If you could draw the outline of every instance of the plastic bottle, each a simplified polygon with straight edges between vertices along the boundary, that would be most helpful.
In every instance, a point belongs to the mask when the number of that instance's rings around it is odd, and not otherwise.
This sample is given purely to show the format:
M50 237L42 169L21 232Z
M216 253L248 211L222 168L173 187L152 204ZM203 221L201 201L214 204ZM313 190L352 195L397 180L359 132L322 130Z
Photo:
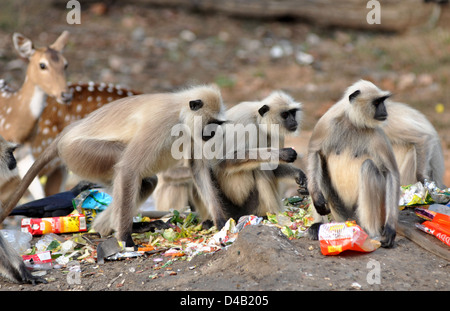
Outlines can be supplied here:
M9 229L2 229L4 230L0 230L0 232L7 242L20 254L22 254L26 252L26 250L30 248L30 242L32 239L32 235L28 232L23 232L19 230Z

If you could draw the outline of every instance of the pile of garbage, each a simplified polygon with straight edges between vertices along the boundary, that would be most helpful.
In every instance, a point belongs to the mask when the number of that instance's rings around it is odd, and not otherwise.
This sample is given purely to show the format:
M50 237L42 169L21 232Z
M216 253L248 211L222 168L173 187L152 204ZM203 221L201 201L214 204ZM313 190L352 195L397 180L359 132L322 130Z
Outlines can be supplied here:
M175 209L156 221L165 225L158 227L153 231L133 234L133 240L138 247L127 248L114 238L105 239L90 229L93 219L111 203L112 198L106 193L96 189L88 189L78 194L72 201L73 211L67 216L23 218L21 224L21 230L0 230L6 240L12 244L21 255L27 267L36 270L42 270L65 267L72 260L93 264L101 264L106 260L120 260L145 256L153 258L155 270L166 267L179 259L189 261L198 255L217 252L231 245L236 239L243 228L250 225L263 225L277 227L289 239L303 238L313 222L311 200L309 196L296 196L283 199L284 208L283 212L271 214L261 217L253 215L246 215L237 220L229 219L223 228L218 229L214 226L205 228L195 213L189 210L180 212ZM417 216L424 221L415 225L418 229L433 235L450 246L450 189L438 189L433 181L405 186L401 188L400 208L413 207ZM373 251L379 247L379 242L369 239L363 230L354 222L334 223L321 226L319 233L320 246L323 255L336 255L348 249L367 252ZM150 223L157 220L139 216L134 218L135 223Z
M0 230L10 244L14 245L17 251L22 257L27 267L34 270L44 270L64 267L72 260L93 264L100 264L107 260L120 260L145 256L152 256L156 270L171 264L177 260L184 260L188 261L200 254L213 253L228 247L235 241L240 231L248 225L265 225L278 227L289 239L302 238L312 222L311 210L312 206L309 197L292 197L283 200L285 210L281 213L269 214L265 217L260 217L253 215L244 216L237 220L229 219L225 226L219 230L214 226L205 229L197 215L189 210L181 212L175 209L159 220L166 225L161 228L142 233L133 233L133 240L138 247L128 248L114 238L105 239L91 230L91 224L96 215L104 210L111 202L111 197L106 193L96 189L89 189L82 192L72 200L73 210L69 215L53 217L34 217L23 218L21 222L21 230ZM149 223L156 220L139 215L132 220L137 223Z

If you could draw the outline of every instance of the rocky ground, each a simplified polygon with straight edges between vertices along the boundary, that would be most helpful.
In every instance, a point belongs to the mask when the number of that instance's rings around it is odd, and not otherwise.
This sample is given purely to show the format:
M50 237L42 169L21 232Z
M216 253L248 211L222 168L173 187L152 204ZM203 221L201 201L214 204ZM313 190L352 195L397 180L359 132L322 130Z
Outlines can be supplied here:
M52 6L50 1L7 1L0 14L0 76L14 86L21 86L26 65L12 49L11 32L18 31L33 39L36 46L50 43L64 30L69 30L72 36L64 54L69 61L68 78L71 82L90 81L120 84L144 92L168 91L191 84L215 82L220 86L226 103L232 105L240 101L260 99L275 89L283 89L303 103L305 116L302 126L306 137L318 119L341 95L344 89L358 79L365 78L394 93L394 100L406 102L423 112L433 123L440 135L447 159L450 142L449 109L450 90L448 86L450 75L450 35L447 24L431 29L418 28L401 34L390 34L319 28L295 20L283 21L275 20L237 19L219 14L202 14L173 8L120 5L105 7L101 5L83 5L81 25L67 25L65 8ZM449 289L449 262L426 252L407 239L399 236L394 249L379 249L370 254L350 253L338 256L322 256L317 242L305 238L289 240L275 228L256 226L244 228L234 244L213 254L197 256L191 261L177 261L163 270L153 271L154 256L108 262L104 265L81 264L81 284L69 284L69 269L52 270L47 273L48 284L35 286L11 284L1 280L0 289L5 291L90 290L174 290L178 291L217 290L231 291L240 290L272 291L277 290L349 290L353 291L392 290L415 290L444 291ZM371 284L368 278L373 262L380 265L381 284ZM307 140L302 135L291 144L297 144L300 151ZM155 272L163 274L154 279Z

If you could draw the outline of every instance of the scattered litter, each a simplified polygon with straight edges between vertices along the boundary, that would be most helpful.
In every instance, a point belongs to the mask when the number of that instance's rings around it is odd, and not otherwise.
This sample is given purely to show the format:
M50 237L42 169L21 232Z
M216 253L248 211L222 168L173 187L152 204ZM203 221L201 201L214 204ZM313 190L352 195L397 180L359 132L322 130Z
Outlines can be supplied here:
M323 255L336 255L347 250L352 250L362 252L371 252L380 247L381 243L378 241L370 239L368 236L355 222L348 221L343 223L329 223L321 225L319 231L319 238L321 251Z
M268 221L264 222L266 224L275 226L281 229L281 232L286 235L290 239L294 239L304 237L308 228L310 227L313 222L312 211L313 207L309 197L302 197L294 196L283 200L284 204L286 208L284 212L276 214L267 214Z
M399 202L400 206L427 205L435 203L444 204L448 203L450 200L450 188L444 189L439 189L436 185L434 181L425 180L425 183L418 182L414 184L401 187L401 194Z
M107 260L116 260L130 258L134 258L139 257L143 255L143 253L136 251L127 251L123 252L119 252L110 256L108 256Z
M30 255L22 255L22 258L26 267L30 269L39 270L46 270L51 269L53 268L52 263L51 251L45 251L43 252L42 252Z
M60 245L59 238L56 234L51 233L43 236L35 243L35 248L37 252L40 252L48 250L53 250L57 248Z
M73 201L75 211L70 215L63 217L41 218L28 218L22 224L22 230L29 240L31 235L43 235L35 243L33 247L28 246L23 255L30 256L33 269L42 268L38 259L44 251L48 257L50 267L56 268L68 265L70 261L75 260L101 264L106 260L119 260L144 256L152 256L158 253L161 255L153 257L154 269L167 269L174 261L183 260L189 261L197 255L217 252L233 243L243 228L252 225L262 225L277 226L290 238L296 238L301 237L303 233L311 223L312 219L310 213L310 201L300 197L294 197L283 200L285 207L285 211L279 214L267 215L268 220L254 215L247 215L240 218L237 222L233 219L229 219L224 227L219 230L214 226L205 230L196 213L188 211L173 211L160 220L165 226L156 227L151 231L133 234L133 239L137 246L132 249L127 249L114 237L103 239L97 234L86 231L93 218L110 204L110 196L98 190L94 189L81 192ZM140 216L132 220L139 223L150 222L156 220ZM153 278L165 276L161 274L149 276ZM64 235L58 235L54 233L73 233ZM176 271L165 275L176 275Z
M121 245L119 243L115 237L112 237L100 243L97 248L97 261L100 265L104 263L104 259L114 255L121 251L122 249Z

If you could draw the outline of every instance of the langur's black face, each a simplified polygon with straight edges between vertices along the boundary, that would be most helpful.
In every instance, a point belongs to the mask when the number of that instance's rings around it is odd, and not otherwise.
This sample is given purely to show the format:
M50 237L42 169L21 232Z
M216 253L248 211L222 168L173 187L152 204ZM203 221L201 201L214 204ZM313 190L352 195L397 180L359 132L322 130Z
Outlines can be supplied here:
M15 148L9 148L6 154L6 158L9 171L10 170L12 170L16 168L17 164L16 160L13 154Z
M297 120L296 119L296 114L298 110L299 109L292 109L290 110L281 112L281 114L280 114L283 124L284 127L289 131L293 132L297 130L298 124Z
M5 142L3 145L1 139L0 141L0 152L2 168L3 170L7 170L11 171L15 169L17 165L17 163L13 153L17 147L17 145L11 144Z
M387 95L374 99L372 102L375 108L375 112L374 119L379 120L377 121L382 121L386 120L388 115L387 112L386 107L384 101L391 95Z

